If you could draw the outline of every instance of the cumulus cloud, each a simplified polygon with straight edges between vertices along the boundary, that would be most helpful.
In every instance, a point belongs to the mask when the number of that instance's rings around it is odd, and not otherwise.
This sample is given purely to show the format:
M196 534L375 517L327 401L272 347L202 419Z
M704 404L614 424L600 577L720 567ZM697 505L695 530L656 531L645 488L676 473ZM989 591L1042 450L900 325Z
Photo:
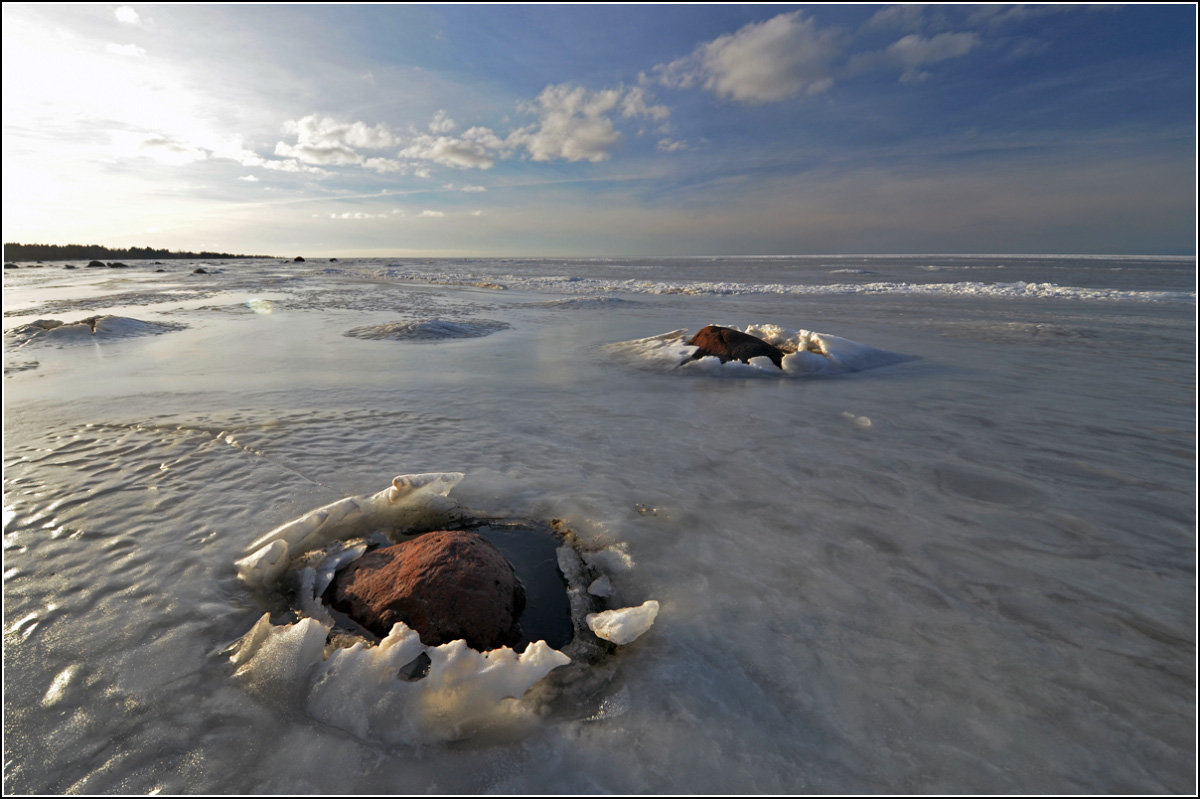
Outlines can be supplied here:
M471 185L457 186L452 183L445 183L442 188L451 191L460 191L466 193L481 193L487 191L486 187L478 185Z
M445 134L454 130L457 126L456 122L449 117L448 113L444 110L438 110L435 114L429 125L429 130L436 134Z
M387 173L397 173L406 174L411 171L410 166L398 160L380 157L365 158L361 163L364 168L373 170L382 174Z
M819 30L814 22L797 11L782 14L760 23L751 23L737 31L701 45L688 57L655 67L653 71L660 83L672 88L687 88L699 84L722 98L753 105L783 100L802 93L812 95L827 91L833 84L833 62L840 52L833 32Z
M253 165L270 170L288 173L307 174L318 176L329 176L329 172L322 168L302 163L296 159L291 158L283 160L258 159L259 162Z
M509 136L509 141L526 149L534 161L562 159L572 162L586 160L595 163L609 158L609 148L621 138L608 115L616 108L623 92L619 89L592 91L568 84L547 86L538 97L536 106L527 106L525 110L536 112L539 117L538 124L517 130Z
M246 175L238 177L238 180L249 182L259 182L259 178L253 175Z
M112 43L108 43L105 48L108 53L129 57L144 57L146 54L146 50L135 44L119 45Z
M658 141L657 146L657 150L664 152L672 152L690 149L685 141L675 140L664 138Z
M114 10L114 15L118 22L130 25L140 25L141 22L140 17L134 9L129 6L120 6Z
M461 137L425 135L417 136L397 154L401 157L416 160L428 161L445 166L460 168L472 168L487 169L493 166L497 157L506 151L506 145L492 130L482 127L473 127L464 132Z
M900 69L900 82L915 83L928 79L929 73L921 68L926 65L965 55L978 44L978 36L973 33L942 33L931 37L924 37L917 34L906 35L883 50L860 54L850 61L850 72L860 72L878 66Z
M274 150L275 154L313 165L330 166L361 164L368 159L360 153L360 149L376 150L395 145L398 140L397 136L383 124L372 125L359 121L349 123L341 122L333 118L312 114L297 120L290 120L284 123L284 132L296 135L296 144L279 141Z
M441 211L425 209L418 214L418 217L423 218L441 218L445 217L445 213Z
M622 115L627 118L634 117L646 117L660 121L666 120L670 114L669 108L662 105L653 105L648 102L648 93L641 87L634 87L627 92L621 104Z

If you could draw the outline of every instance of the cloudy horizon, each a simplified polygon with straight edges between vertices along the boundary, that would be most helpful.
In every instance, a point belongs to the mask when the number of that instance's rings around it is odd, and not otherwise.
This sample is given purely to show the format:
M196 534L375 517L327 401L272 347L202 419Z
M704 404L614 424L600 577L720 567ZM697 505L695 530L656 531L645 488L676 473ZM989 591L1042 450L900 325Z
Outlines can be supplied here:
M6 241L316 255L628 255L888 253L1030 253L1195 254L1195 10L1193 6L211 6L5 4L4 13L4 237Z

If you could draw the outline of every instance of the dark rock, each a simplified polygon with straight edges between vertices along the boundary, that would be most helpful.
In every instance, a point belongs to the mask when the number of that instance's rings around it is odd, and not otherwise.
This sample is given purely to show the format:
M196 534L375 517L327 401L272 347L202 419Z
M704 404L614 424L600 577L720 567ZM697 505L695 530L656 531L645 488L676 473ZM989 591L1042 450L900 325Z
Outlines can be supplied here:
M338 262L338 259L336 258L331 258L330 257L329 262Z
M496 547L478 534L462 531L438 531L425 534L400 544L371 551L338 574L329 590L332 606L382 638L400 620L416 631L424 644L434 646L464 638L469 646L480 651L515 645L520 639L519 617L525 607L525 588L517 578L513 568Z
M3 267L5 269L13 269L20 268L17 264L13 263L5 263Z
M106 264L104 262L97 260L93 260L88 263L88 268L99 268L106 267Z
M157 273L163 273L167 270L161 268L154 270L156 274Z
M194 270L192 274L211 274L210 272L202 267L199 267Z
M723 363L734 359L748 364L752 357L767 356L779 368L785 352L761 339L733 329L713 325L709 325L701 329L687 344L700 348L692 359L715 355Z
M128 265L121 262L112 262L108 264L109 268L129 268Z
M298 262L296 263L305 262L305 258L298 256L293 259L293 262Z
M74 265L70 264L66 264L63 268L73 270L78 268Z

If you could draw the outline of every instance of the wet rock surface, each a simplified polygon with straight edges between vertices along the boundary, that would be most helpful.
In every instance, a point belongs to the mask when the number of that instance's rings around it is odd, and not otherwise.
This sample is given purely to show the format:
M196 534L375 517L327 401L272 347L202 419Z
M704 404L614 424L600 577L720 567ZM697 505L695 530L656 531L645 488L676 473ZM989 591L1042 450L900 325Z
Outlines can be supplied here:
M700 348L692 359L710 356L718 357L723 364L731 359L747 363L754 357L767 356L777 367L782 368L782 359L785 354L782 350L754 336L729 328L713 325L709 325L698 331L686 344Z
M464 531L435 531L399 544L371 551L337 574L327 596L332 606L380 637L386 636L395 622L402 621L417 632L423 644L434 646L463 638L471 648L483 651L516 644L521 638L519 619L525 605L525 589L510 564L495 546L478 534Z

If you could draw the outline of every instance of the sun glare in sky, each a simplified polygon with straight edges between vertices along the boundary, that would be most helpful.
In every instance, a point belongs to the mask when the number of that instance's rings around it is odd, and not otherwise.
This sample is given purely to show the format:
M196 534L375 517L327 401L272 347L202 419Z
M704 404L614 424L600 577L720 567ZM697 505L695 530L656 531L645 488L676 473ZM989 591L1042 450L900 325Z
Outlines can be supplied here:
M1196 12L1194 6L768 6L66 5L11 3L3 5L4 233L6 241L341 255L637 255L922 252L1194 253L1195 234Z

